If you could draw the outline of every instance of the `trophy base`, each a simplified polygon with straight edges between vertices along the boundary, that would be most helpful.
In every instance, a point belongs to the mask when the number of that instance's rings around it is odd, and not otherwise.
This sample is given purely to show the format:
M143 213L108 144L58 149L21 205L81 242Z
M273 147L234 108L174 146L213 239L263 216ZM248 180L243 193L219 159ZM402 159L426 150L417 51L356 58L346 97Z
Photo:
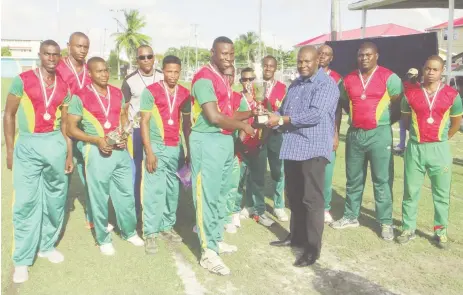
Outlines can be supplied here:
M267 123L268 119L268 116L266 115L259 115L261 116L257 116L257 123L259 124L263 124Z

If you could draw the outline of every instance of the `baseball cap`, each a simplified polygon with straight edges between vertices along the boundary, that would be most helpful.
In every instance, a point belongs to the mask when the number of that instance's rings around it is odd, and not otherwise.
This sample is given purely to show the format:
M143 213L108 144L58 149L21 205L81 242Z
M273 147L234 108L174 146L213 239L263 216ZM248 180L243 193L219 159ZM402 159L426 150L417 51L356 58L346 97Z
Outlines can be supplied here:
M418 70L415 68L410 68L408 72L407 71L407 75L414 76L418 76Z

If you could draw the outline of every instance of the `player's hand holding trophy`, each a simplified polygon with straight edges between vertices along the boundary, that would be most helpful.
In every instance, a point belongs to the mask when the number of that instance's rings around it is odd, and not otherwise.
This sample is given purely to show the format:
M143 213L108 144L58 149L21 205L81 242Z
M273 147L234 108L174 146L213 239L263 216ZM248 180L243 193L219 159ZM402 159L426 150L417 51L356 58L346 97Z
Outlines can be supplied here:
M133 121L129 121L123 126L119 126L114 130L108 133L106 139L108 144L113 146L116 145L120 145L124 144L127 140L128 136L132 133L133 125L134 127L134 123Z
M264 105L265 95L265 91L264 82L260 81L256 81L258 82L253 83L253 92L256 103L257 115L255 119L255 122L260 125L264 125L268 120L268 111Z

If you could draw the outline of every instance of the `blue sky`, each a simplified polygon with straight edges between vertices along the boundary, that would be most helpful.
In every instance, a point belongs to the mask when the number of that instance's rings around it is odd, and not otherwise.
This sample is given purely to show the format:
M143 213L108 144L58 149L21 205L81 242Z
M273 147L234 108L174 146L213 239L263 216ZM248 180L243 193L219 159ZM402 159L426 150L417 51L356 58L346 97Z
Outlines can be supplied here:
M78 30L87 33L91 40L91 55L100 55L104 50L108 52L114 45L110 34L116 31L116 24L112 17L124 18L122 13L112 13L109 9L137 8L146 16L147 26L144 32L152 37L154 51L163 52L168 48L195 43L191 24L198 24L198 42L200 47L210 47L213 39L221 34L235 39L239 34L258 29L258 0L86 0L73 1L69 0L2 0L1 15L2 24L1 29L1 38L34 39L54 39L64 46L69 34ZM292 45L324 33L328 33L330 29L330 0L263 0L263 38L266 43L289 49ZM416 29L421 30L445 21L448 16L448 9L417 9L415 10L388 10L368 11L367 26L389 23L394 23ZM358 28L361 22L361 13L347 10L348 1L341 1L341 25L343 30ZM455 17L463 17L463 11L456 11ZM59 15L57 12L59 1Z

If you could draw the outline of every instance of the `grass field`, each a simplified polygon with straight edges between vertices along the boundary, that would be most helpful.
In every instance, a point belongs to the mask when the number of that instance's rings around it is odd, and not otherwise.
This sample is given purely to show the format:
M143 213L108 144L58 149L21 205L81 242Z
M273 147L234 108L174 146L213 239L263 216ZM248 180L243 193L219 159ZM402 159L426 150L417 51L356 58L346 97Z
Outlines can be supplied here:
M277 223L269 229L265 228L250 220L245 220L241 229L236 235L225 234L227 242L238 246L239 252L222 258L232 271L232 276L220 277L210 274L198 265L199 247L197 237L191 230L194 223L193 205L190 191L181 193L176 229L184 239L184 243L179 245L161 243L159 252L154 256L145 256L143 249L132 247L113 232L113 240L117 253L115 257L105 257L100 254L91 233L84 228L83 189L76 175L72 178L64 234L57 248L67 257L64 263L55 266L39 258L30 269L30 281L20 286L11 283L12 269L11 255L12 239L12 193L11 172L2 166L2 294L58 294L62 295L75 294L289 294L463 294L463 134L459 133L451 142L454 159L449 232L452 247L447 251L438 250L432 243L433 209L429 180L424 183L419 210L417 240L402 246L394 242L385 242L378 237L378 227L375 221L374 205L370 178L367 182L360 219L361 228L336 231L329 227L325 228L321 259L314 267L302 269L292 267L296 251L289 249L279 249L268 246L268 241L287 236L289 223ZM344 121L333 183L333 213L335 218L340 218L343 210L345 191L344 137L347 127ZM403 185L403 158L395 156L394 224L400 226ZM2 106L8 81L2 80ZM271 193L271 183L267 174L266 196ZM268 206L272 208L272 201L268 199ZM2 145L2 157L6 151Z

